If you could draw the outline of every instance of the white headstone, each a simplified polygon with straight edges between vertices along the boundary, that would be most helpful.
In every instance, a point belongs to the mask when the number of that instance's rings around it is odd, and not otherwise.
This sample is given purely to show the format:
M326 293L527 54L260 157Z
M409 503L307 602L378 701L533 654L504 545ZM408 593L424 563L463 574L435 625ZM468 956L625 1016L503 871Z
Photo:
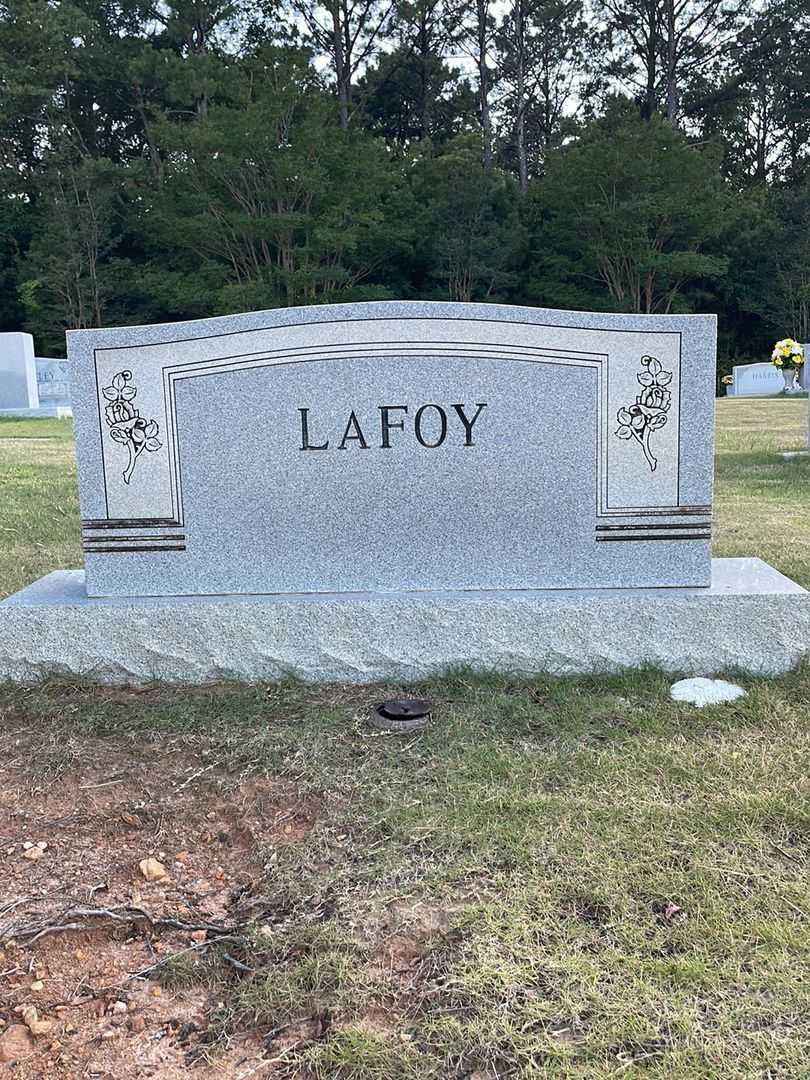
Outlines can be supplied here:
M30 334L14 332L0 334L0 410L25 409L38 409L39 402L33 338Z

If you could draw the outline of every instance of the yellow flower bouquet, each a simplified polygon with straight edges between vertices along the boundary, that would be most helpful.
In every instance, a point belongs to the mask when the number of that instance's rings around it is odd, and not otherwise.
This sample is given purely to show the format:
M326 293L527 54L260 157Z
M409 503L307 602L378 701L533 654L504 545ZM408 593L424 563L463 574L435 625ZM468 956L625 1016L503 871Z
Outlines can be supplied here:
M799 369L805 362L804 347L793 339L783 339L775 344L771 357L772 363L780 369L789 370Z

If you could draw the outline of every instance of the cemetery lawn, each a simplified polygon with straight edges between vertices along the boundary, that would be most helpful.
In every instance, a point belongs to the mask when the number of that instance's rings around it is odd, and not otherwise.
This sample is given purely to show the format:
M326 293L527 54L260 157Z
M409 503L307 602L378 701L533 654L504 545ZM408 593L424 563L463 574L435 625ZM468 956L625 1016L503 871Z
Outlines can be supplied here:
M728 706L696 710L668 700L670 678L654 671L576 680L449 674L417 688L435 701L435 722L425 733L403 738L375 734L363 723L370 706L401 687L216 686L127 690L53 681L34 688L0 686L0 1035L31 1005L53 1026L30 1042L13 1075L24 1080L98 1076L253 1080L439 1080L808 1077L810 1008L810 666L780 680L739 679L749 696ZM774 452L802 446L806 401L730 401L718 403L717 554L758 554L810 588L810 461L783 462ZM0 422L0 595L57 566L79 565L78 527L68 425Z

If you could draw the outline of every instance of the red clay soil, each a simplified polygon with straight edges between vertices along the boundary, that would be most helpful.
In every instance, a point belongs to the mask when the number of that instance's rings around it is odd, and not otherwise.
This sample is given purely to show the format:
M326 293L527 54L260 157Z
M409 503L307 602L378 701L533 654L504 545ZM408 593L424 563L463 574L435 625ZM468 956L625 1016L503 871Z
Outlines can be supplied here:
M88 741L86 766L52 781L32 780L22 735L3 764L0 797L0 1074L24 1080L133 1080L144 1077L243 1080L274 1075L258 1032L245 1032L208 1060L209 1021L218 1004L215 992L161 985L149 969L172 953L201 954L221 932L249 921L249 906L279 847L300 841L315 824L317 807L291 784L253 777L238 783L180 749L140 747L137 752ZM148 882L139 864L150 858L163 866L166 876ZM111 914L87 915L96 908Z

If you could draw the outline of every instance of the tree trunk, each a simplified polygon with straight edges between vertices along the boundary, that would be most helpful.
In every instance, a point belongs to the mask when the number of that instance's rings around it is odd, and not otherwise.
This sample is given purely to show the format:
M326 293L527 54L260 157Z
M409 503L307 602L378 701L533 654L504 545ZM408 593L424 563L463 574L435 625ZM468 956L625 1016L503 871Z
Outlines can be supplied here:
M528 188L528 169L525 134L526 100L526 57L525 34L525 15L523 0L515 0L514 17L516 56L516 101L515 140L520 192L525 196Z
M207 54L207 42L204 28L199 22L192 29L191 40L190 44L192 53L199 56ZM201 121L207 119L208 113L208 100L207 95L202 94L195 97L194 104L194 109L197 120Z
M666 14L666 44L667 52L666 95L667 119L674 125L677 119L678 109L677 75L676 68L676 41L674 0L665 0Z
M340 5L340 0L333 0L330 8L333 22L332 33L332 47L335 72L340 127L344 130L348 130L349 122L349 107L350 103L348 82L351 77L347 70L346 56L344 50L344 28Z
M141 121L146 142L155 183L157 189L162 191L164 173L163 162L152 132L151 124L147 115L141 88L137 86L137 100L136 109Z
M483 151L482 155L484 168L491 169L493 162L492 133L492 123L489 99L489 74L486 61L488 33L487 19L488 11L488 0L476 0L477 34L477 62L479 82L479 101Z
M647 11L647 25L645 39L646 52L643 58L646 78L645 95L642 107L642 117L649 122L657 109L658 47L659 43L657 14L656 7L657 0L648 0Z
M420 60L419 78L420 82L419 89L420 98L419 105L420 129L420 138L429 138L431 129L429 71L430 60L429 53L429 35L427 25L427 13L423 5L420 12L420 22L418 34L418 49Z

